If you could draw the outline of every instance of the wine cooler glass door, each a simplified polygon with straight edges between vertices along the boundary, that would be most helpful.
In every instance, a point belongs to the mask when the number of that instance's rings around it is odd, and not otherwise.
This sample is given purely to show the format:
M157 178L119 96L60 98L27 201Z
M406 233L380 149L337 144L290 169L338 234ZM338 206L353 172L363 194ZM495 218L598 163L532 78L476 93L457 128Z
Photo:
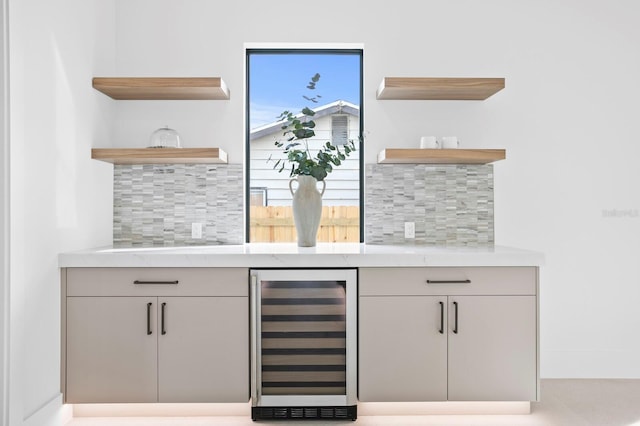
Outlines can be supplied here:
M252 272L252 283L254 295L254 323L256 328L253 339L255 360L254 367L255 405L344 405L355 404L355 368L356 347L355 322L356 270L261 270Z

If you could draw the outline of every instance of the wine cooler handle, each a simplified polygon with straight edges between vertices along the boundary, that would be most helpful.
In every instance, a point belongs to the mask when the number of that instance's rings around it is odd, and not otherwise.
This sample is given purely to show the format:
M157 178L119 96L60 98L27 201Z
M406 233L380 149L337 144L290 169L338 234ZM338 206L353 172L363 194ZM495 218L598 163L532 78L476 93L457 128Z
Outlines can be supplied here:
M251 398L252 406L256 406L258 402L258 387L259 381L257 377L259 373L258 368L258 355L257 344L260 337L257 335L258 331L258 316L257 307L260 302L259 299L257 279L256 275L250 275L250 286L251 324Z
M147 335L151 335L152 334L151 325L151 309L152 303L150 302L148 303L147 304L147 312L146 310L147 316Z
M440 334L444 334L444 304L441 300L439 303L440 307L440 325L439 332Z
M459 330L458 325L458 304L455 300L453 303L454 307L454 324L453 333L456 334L457 334Z
M165 326L165 310L166 304L164 301L161 305L161 335L165 335L167 334Z

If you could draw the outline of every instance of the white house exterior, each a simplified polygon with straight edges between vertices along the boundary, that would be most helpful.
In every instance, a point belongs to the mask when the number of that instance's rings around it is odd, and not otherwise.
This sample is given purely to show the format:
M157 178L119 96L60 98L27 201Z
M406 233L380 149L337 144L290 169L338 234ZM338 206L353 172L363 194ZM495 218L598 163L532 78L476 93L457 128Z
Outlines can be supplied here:
M252 189L252 204L275 206L280 205L291 205L292 197L289 188L290 177L287 166L281 173L273 168L278 158L285 158L282 149L275 146L275 141L284 141L282 122L274 122L251 130L250 137L251 158L250 165L250 185ZM346 101L336 101L314 109L316 113L314 117L316 137L309 139L309 148L314 156L320 146L331 140L336 145L342 140L353 140L358 148L359 126L359 107ZM325 178L326 188L323 198L323 206L359 206L359 157L360 153L357 149L337 168Z

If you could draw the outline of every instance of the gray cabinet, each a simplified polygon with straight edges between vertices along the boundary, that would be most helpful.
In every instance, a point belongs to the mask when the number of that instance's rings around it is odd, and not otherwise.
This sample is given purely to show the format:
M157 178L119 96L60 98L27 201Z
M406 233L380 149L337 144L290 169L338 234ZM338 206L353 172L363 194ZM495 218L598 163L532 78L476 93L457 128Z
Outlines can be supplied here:
M448 399L455 401L533 401L537 399L536 303L535 296L520 296L461 296L449 297L449 321L455 321L455 310L458 310L458 322L449 327L448 340Z
M365 268L360 270L359 357L359 400L365 401L537 401L538 384L537 339L537 268L489 268Z
M248 270L240 268L116 268L72 268L63 272L63 288L66 292L63 352L65 357L63 382L66 403L178 402L247 402L249 397Z
M446 335L440 333L440 303L446 304L446 297L428 296L369 296L360 298L359 309L359 400L364 401L442 401L447 399L447 342Z
M248 300L243 297L159 297L159 310L165 309L164 335L161 324L158 340L158 401L163 402L243 402L248 400L249 369L248 350Z
M156 384L157 366L157 334L147 334L146 325L146 317L147 305L151 311L150 314L155 315L155 298L149 297L68 297L67 302L67 355L66 398L67 402L100 402L111 403L128 401L145 402L155 402L157 398ZM155 316L153 327L155 331Z

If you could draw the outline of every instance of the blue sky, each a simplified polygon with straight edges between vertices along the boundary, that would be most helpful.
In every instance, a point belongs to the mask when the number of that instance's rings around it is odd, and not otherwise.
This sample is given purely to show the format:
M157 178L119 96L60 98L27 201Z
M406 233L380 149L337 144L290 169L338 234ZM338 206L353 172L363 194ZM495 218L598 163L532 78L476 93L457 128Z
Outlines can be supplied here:
M344 100L358 105L360 97L360 60L358 55L334 54L252 54L249 59L250 85L250 127L254 128L275 121L282 111L287 110L297 113L305 106L313 108L338 100ZM315 73L319 73L321 77L314 90L306 89L307 84ZM320 95L318 104L314 104L304 99L303 94L310 97Z

